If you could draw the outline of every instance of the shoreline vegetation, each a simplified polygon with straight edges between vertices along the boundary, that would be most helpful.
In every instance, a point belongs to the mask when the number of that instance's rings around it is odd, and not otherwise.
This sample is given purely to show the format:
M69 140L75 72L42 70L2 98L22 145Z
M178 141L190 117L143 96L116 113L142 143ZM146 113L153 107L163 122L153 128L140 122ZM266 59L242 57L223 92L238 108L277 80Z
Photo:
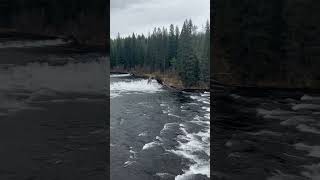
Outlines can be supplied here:
M1 42L14 41L33 41L50 40L61 39L64 41L69 42L71 42L66 45L70 47L70 48L77 49L80 51L90 51L105 52L106 44L97 44L93 43L93 44L89 43L89 44L79 42L78 40L71 36L59 35L48 35L44 34L32 33L21 32L14 29L0 28L0 44Z
M80 45L93 46L98 47L103 46L104 48L108 47L108 38L107 31L109 27L106 11L109 5L106 1L96 0L87 1L85 0L70 0L66 1L60 0L13 0L0 1L0 32L5 31L16 32L20 34L27 33L40 36L49 37L59 37L61 36L70 39L72 39Z
M185 20L181 29L181 32L178 26L170 25L169 30L165 27L159 28L154 28L153 32L147 36L143 34L139 35L134 33L130 36L125 37L121 37L119 33L115 39L110 39L110 56L111 72L130 73L137 77L142 77L147 78L152 77L165 86L171 88L178 90L191 91L208 91L210 87L210 24L207 20L205 27L199 31L197 26L193 25L192 20Z
M213 86L216 93L237 93L241 92L246 93L250 92L255 93L259 92L263 93L272 92L289 92L301 95L305 94L303 93L318 94L320 90L313 88L298 87L275 86L260 86L254 85L250 86L235 84L229 84L222 82L216 81L212 81ZM159 83L167 88L175 91L198 92L206 92L204 91L211 92L210 88L205 86L199 87L190 87L188 88L184 87L181 81L177 75L172 74L168 73L169 74L164 74L160 72L155 72L151 73L138 71L127 71L119 69L112 69L110 73L117 74L130 74L137 78L143 78L148 79L146 78L152 77Z
M285 88L316 89L320 90L320 85L319 36L314 36L320 32L320 25L315 17L319 17L318 1L314 0L306 1L286 1L282 0L262 1L234 2L231 0L217 0L215 3L215 14L222 15L214 19L213 53L213 63L214 79L224 84L237 85L245 87ZM299 16L296 15L299 11Z
M158 83L172 90L178 91L195 92L201 92L210 91L209 87L205 84L191 87L184 87L183 83L178 75L172 72L168 72L164 73L159 71L155 72L138 71L134 70L132 71L128 71L116 69L112 69L110 73L119 74L130 74L135 77L138 78L143 78L147 79L151 77L155 79Z

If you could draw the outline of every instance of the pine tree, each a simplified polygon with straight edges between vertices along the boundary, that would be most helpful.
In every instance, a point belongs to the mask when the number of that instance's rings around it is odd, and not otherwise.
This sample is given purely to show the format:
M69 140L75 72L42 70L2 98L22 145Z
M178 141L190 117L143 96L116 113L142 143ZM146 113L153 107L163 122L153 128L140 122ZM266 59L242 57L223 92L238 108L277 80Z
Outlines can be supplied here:
M170 69L173 72L179 76L186 87L195 86L199 84L209 84L210 46L210 26L208 21L203 32L198 32L197 27L193 25L192 20L186 20L183 24L181 31L181 33L178 27L171 24L168 31L165 27L159 28L154 28L153 32L146 37L142 34L138 35L134 33L130 36L121 39L119 33L116 39L110 39L111 59L111 68L122 67L128 70L141 67L152 72L158 71L165 72Z

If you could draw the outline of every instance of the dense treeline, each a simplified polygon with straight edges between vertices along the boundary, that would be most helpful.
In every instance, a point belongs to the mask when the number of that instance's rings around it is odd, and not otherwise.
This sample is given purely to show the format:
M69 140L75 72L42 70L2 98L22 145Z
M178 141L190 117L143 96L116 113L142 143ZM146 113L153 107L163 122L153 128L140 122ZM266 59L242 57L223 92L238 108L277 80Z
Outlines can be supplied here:
M177 74L178 76L186 87L197 86L204 83L207 88L209 86L210 76L210 26L208 21L204 29L205 30L197 30L197 27L193 25L192 20L186 20L183 25L181 31L180 31L178 26L170 25L169 30L166 28L154 28L153 33L147 36L143 35L137 35L133 33L132 35L124 38L119 35L116 39L111 39L111 45L110 43L111 52L110 56L111 62L111 68L121 68L129 71L137 68L147 70L150 72L158 71L163 73L168 72Z
M55 35L72 36L82 43L106 43L108 25L107 20L107 11L109 8L106 0L89 0L91 1L83 0L0 0L0 28L12 29L21 32L49 35Z
M320 75L319 71L320 63L320 39L318 35L320 32L320 26L319 21L320 13L319 9L320 1L314 0L303 1L295 0L271 0L267 1L259 0L240 1L226 0L216 0L214 12L215 14L214 20L215 34L213 38L214 52L214 77L218 80L227 83L232 84L256 86L293 87L320 87Z

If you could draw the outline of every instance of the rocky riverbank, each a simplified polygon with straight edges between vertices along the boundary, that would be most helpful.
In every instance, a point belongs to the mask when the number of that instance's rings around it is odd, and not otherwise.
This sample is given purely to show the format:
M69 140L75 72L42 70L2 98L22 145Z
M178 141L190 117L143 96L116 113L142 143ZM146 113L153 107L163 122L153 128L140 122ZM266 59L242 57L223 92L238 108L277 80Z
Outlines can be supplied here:
M56 34L52 35L52 34L37 33L33 33L18 31L14 29L8 29L0 28L0 43L4 42L15 41L35 41L52 40L59 39L66 42L69 42L69 45L71 45L76 48L81 49L90 49L90 51L94 50L95 49L102 51L107 52L107 47L106 49L107 44L106 40L105 38L104 40L102 36L100 41L83 41L77 37L75 36L66 35L62 34Z
M126 73L131 74L136 77L141 78L153 78L159 82L157 83L159 83L168 88L179 91L198 92L210 91L208 90L210 89L208 86L204 85L197 85L190 87L186 87L183 83L180 78L176 73L168 72L164 73L160 72L149 72L133 70L134 71L129 71L121 69L113 69L112 68L111 73Z

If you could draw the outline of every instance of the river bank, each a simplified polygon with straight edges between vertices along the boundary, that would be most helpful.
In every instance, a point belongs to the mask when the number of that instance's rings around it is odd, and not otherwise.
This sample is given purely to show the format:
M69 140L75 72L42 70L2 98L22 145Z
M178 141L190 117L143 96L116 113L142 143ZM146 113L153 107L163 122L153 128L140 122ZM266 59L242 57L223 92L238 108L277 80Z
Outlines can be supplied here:
M135 77L140 78L147 78L145 79L151 78L149 77L153 78L158 81L157 82L170 89L178 91L193 92L202 92L209 91L210 89L207 85L203 85L203 84L190 87L187 87L183 85L183 83L180 78L176 73L168 72L164 73L160 72L151 72L132 70L133 71L128 70L118 69L111 69L111 73L119 74L128 73L126 74L131 74Z
M12 31L0 31L0 57L2 57L0 60L0 64L15 65L24 65L35 62L47 63L50 65L61 65L65 64L69 62L82 62L89 61L93 58L77 58L86 54L90 54L91 57L94 56L98 57L103 56L107 56L106 48L102 46L86 45L76 43L71 39L66 37L46 36L39 35L37 34L23 33ZM66 55L69 58L65 58Z
M216 81L214 79L211 83L216 91L224 91L229 93L236 92L245 92L249 93L256 92L262 93L275 92L273 91L280 92L287 92L296 93L300 95L302 92L307 93L317 93L320 89L316 86L291 86L279 85L275 83L274 84L266 83L261 83L254 85L246 85L238 83L229 83L225 81ZM177 74L170 72L163 73L161 72L150 72L138 70L126 70L119 68L121 69L111 69L111 73L120 74L127 73L139 78L147 78L151 77L158 81L161 84L171 89L179 91L196 92L201 92L208 91L211 89L205 85L199 85L191 87L185 87Z
M40 33L33 33L21 32L14 29L8 29L0 28L0 45L4 43L10 42L31 41L41 41L56 40L58 39L64 42L68 43L69 47L73 47L71 48L76 49L79 51L88 51L93 52L91 51L107 52L107 44L106 40L103 40L95 42L89 41L85 42L80 40L76 37L75 36L59 35L55 35Z
M29 33L47 36L59 36L72 37L77 40L80 44L95 45L103 45L107 44L108 37L107 33L109 28L108 19L106 11L109 7L109 3L100 0L84 1L75 0L63 1L59 0L55 1L45 0L23 1L19 0L13 0L9 1L5 0L6 1L0 1L0 10L1 14L0 21L0 25L1 29L25 33Z

